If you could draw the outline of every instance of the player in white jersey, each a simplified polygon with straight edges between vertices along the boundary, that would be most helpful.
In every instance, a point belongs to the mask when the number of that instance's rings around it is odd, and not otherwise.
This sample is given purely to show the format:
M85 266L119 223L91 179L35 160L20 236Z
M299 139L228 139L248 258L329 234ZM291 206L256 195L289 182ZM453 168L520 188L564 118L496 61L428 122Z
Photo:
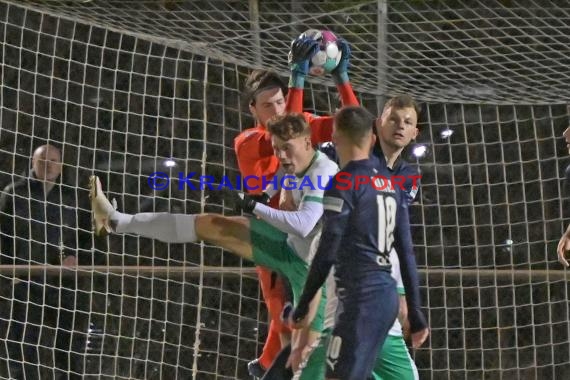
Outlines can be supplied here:
M203 240L223 248L243 258L281 273L290 283L294 300L298 300L307 276L309 262L314 252L321 228L320 220L323 213L323 194L330 178L338 172L338 166L325 155L314 150L311 141L311 131L302 114L287 114L273 118L267 125L270 132L274 151L285 173L290 174L296 186L294 195L299 202L297 211L286 211L274 209L258 201L259 198L240 193L235 200L237 208L260 218L234 217L212 214L189 215L162 213L144 213L132 215L117 212L104 195L99 179L93 175L90 181L90 193L95 233L131 233L169 243L187 243ZM322 296L313 324L305 331L294 333L293 348L300 350L313 343L321 335L326 297ZM301 334L308 339L298 342L295 337ZM317 373L311 373L305 378L314 379L318 377ZM325 370L314 366L318 373Z
M315 210L311 215L317 215L322 207L323 192L329 181L338 172L338 165L331 160L323 153L316 150L309 166L305 171L291 175L287 175L285 170L279 170L275 177L280 188L281 181L285 183L284 189L290 190L292 201L298 209L303 203ZM299 228L303 221L297 218L298 215L289 213L283 210L271 208L260 204L254 211L255 215L259 216L269 224L288 234L287 242L304 261L309 264L316 251L316 245L321 229L321 221L317 221L316 228L309 230L309 225L305 224L305 228ZM273 186L277 183L272 181L266 190L268 196L272 197L272 192L279 190Z

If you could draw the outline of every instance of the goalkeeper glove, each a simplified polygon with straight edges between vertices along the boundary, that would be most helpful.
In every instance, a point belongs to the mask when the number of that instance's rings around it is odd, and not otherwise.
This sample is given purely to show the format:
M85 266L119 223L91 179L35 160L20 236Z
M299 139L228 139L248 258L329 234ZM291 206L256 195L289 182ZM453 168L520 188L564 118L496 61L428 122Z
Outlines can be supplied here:
M348 74L348 69L350 66L350 60L351 50L349 45L347 41L341 38L339 38L336 42L339 49L342 53L341 58L336 68L331 73L336 84L341 84L345 83L349 81Z
M300 88L301 90L304 86L304 77L308 74L310 62L312 58L319 50L318 42L311 38L303 37L299 37L292 42L291 49L289 55L289 62L291 73L289 84L289 87Z
M266 205L269 203L270 197L265 193L254 195L249 194L241 192L233 191L229 191L234 202L234 208L235 212L240 213L242 212L252 214L255 207L257 203L261 203Z

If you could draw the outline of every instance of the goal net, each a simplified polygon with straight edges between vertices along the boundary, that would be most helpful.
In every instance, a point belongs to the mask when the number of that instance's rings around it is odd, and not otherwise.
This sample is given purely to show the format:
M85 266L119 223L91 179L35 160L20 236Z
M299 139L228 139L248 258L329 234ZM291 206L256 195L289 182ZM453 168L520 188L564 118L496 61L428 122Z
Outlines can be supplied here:
M326 27L349 40L353 50L351 80L364 106L377 115L386 97L407 92L423 103L420 138L405 154L422 172L421 200L411 208L413 236L420 268L423 301L432 332L429 341L414 354L422 379L514 378L523 379L564 379L570 376L570 314L568 308L568 277L556 260L555 248L568 216L568 191L563 184L568 152L560 136L568 124L570 61L566 54L570 32L570 3L542 1L217 1L0 1L1 70L0 187L28 177L33 149L48 142L60 148L63 160L62 189L79 199L73 230L78 246L79 269L72 272L35 260L33 269L2 265L0 300L0 377L9 378L8 352L17 340L6 332L18 322L13 311L26 304L15 289L24 281L42 290L42 277L74 279L62 307L76 317L62 329L74 330L69 347L57 350L83 378L168 379L248 379L246 364L258 355L267 330L267 318L252 265L205 244L170 245L126 235L94 240L84 222L86 186L90 173L99 175L107 192L125 212L167 211L185 213L226 212L220 191L195 190L178 180L178 173L236 176L233 137L253 124L240 96L246 74L254 67L271 68L286 76L289 40L309 27ZM30 317L30 307L22 322L41 337L28 347L38 354L40 378L55 378L53 340L58 330L52 324ZM335 88L325 79L311 78L305 92L306 107L317 113L332 113L337 105ZM147 180L155 171L170 176L169 187L154 191ZM37 306L52 305L47 298L57 287L46 286L38 299L27 303ZM33 225L33 218L22 216L22 222ZM6 261L4 247L0 245L3 265Z

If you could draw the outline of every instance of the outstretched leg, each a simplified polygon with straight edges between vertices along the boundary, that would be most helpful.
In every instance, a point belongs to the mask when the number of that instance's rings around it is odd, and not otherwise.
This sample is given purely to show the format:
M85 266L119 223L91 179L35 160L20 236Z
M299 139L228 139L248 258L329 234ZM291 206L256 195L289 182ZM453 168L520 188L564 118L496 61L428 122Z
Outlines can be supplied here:
M253 251L250 239L250 223L248 218L242 217L228 217L212 214L201 214L193 215L162 213L140 213L132 215L118 212L104 195L99 178L93 175L90 179L90 191L93 225L96 235L103 235L110 232L136 234L143 237L154 239L169 243L188 243L203 240L232 252L245 259L253 260Z
M195 223L195 229L198 239L220 247L248 260L253 260L253 249L250 236L250 220L245 217L230 217L214 214L201 214L197 216Z

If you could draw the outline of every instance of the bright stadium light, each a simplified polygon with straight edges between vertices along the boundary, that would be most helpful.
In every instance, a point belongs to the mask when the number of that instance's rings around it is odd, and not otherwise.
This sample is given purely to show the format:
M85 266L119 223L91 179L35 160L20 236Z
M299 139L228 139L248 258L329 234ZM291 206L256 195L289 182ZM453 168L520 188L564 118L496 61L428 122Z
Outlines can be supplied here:
M427 147L424 145L416 145L413 149L412 154L417 158L424 158L427 153Z
M442 139L446 139L453 135L454 131L452 129L448 128L444 129L445 130L440 131L440 136Z
M170 167L168 168L173 167L177 166L177 165L175 161L171 159L166 159L168 160L165 160L163 164L165 165L163 166Z

